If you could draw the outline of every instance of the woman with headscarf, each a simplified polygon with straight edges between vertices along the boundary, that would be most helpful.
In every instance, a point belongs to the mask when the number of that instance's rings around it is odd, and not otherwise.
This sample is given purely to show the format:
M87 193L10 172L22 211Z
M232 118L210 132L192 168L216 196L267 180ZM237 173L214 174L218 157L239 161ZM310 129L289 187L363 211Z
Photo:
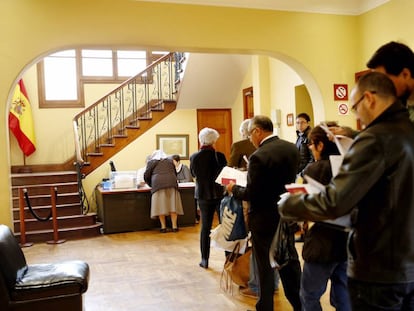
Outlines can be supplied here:
M219 217L220 203L223 197L223 187L215 182L216 178L224 167L228 164L224 154L215 150L215 144L220 135L215 129L209 128L203 128L199 133L200 150L190 156L190 171L196 180L195 191L195 197L198 202L201 214L201 225L200 240L201 258L200 267L207 269L210 251L210 233L215 211Z
M166 216L170 215L172 226L172 232L178 232L177 215L184 215L183 210L180 193L179 194L175 166L172 159L167 157L161 150L155 150L151 156L145 170L144 177L145 182L151 187L151 218L159 218L161 225L160 233L167 233L166 222Z

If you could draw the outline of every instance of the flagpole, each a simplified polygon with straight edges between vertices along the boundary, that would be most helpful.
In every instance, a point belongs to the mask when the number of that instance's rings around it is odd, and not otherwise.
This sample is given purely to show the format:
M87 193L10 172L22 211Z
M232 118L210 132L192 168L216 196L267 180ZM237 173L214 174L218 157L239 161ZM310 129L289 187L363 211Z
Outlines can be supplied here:
M23 154L23 168L22 166L19 170L19 173L32 173L32 169L31 168L26 166L26 157L24 153Z

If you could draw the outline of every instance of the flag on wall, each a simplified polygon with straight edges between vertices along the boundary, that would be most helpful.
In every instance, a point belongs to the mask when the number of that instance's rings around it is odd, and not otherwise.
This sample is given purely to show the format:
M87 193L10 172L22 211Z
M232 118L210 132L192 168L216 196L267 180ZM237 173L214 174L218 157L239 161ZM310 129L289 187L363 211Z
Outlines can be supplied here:
M35 139L34 129L31 106L29 101L25 87L22 78L16 86L13 96L11 105L9 113L9 128L15 136L24 155L27 156L31 155L36 149L35 144L36 144Z

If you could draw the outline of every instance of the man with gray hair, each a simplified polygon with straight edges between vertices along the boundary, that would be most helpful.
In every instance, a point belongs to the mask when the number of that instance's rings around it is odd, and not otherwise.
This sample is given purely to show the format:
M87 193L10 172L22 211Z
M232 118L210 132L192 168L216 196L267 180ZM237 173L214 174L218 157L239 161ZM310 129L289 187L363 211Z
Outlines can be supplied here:
M410 122L407 109L397 99L396 89L393 83L384 73L370 72L360 78L351 94L352 109L365 128L357 137L345 156L338 173L321 193L311 194L288 195L279 201L279 210L282 217L289 219L319 221L335 218L352 213L352 230L348 239L348 285L353 311L382 310L414 310L414 131L414 125Z

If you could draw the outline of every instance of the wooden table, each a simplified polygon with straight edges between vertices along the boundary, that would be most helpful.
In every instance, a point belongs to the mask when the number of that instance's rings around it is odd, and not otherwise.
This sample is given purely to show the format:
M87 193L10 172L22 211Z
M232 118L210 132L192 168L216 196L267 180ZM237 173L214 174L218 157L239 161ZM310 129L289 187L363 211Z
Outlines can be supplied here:
M136 189L117 189L105 190L99 186L95 191L97 202L97 206L98 220L103 223L103 233L111 233L132 231L145 230L155 228L160 228L159 219L150 219L151 199L151 190L148 186ZM187 226L195 224L195 210L194 187L194 183L180 183L179 188L183 205L184 215L178 215L178 226ZM168 227L169 220L169 216L167 224Z

